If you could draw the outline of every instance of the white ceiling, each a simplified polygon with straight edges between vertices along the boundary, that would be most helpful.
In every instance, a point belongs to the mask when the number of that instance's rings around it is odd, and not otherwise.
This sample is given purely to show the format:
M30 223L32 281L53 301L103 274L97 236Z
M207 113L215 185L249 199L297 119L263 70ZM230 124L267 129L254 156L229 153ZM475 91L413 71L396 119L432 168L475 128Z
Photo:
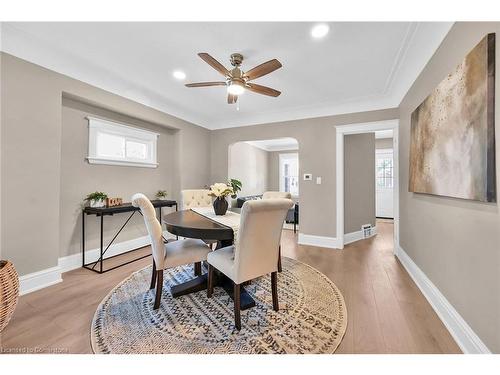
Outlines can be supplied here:
M165 23L55 23L3 23L1 49L6 52L166 112L210 129L229 127L396 107L451 27L451 23L370 22L330 23L330 33L322 40L313 40L309 34L313 23L302 22L248 23ZM274 57L282 62L284 67L254 82L283 91L281 97L273 98L248 92L241 96L239 109L226 103L225 87L201 88L186 88L183 84L189 82L220 80L221 76L197 56L197 52L208 52L229 68L229 55L234 52L242 53L245 58L242 69L247 70ZM183 70L187 76L185 83L172 77L173 70Z
M278 138L276 139L263 140L255 141L246 141L245 143L252 145L266 151L277 151L294 150L298 150L299 146L298 141L294 138Z

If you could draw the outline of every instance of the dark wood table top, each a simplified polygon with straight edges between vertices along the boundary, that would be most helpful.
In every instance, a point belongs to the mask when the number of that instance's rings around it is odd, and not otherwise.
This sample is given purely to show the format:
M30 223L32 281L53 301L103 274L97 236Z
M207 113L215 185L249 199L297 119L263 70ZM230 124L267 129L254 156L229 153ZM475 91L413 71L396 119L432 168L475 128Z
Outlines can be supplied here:
M141 210L137 207L135 207L130 203L125 203L118 206L93 208L95 207L85 206L82 211L88 215L110 215L116 213L136 211ZM174 200L151 200L151 202L155 208L162 207L172 207L177 205L177 202Z
M191 210L183 210L179 211L173 212L163 216L163 221L166 225L166 229L171 233L182 237L215 240L233 240L233 230L229 227L216 222L206 217Z

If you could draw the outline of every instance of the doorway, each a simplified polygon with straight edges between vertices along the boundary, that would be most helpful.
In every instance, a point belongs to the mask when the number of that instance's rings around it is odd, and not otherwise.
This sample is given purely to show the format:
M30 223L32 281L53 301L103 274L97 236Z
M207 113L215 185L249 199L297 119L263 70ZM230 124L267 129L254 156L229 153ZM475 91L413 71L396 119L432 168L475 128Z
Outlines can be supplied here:
M392 216L394 220L393 230L394 250L396 253L399 240L399 193L398 188L399 184L398 175L398 132L399 120L389 120L385 121L336 126L336 200L337 204L336 215L336 238L337 248L343 249L345 244L353 240L348 235L346 239L344 218L345 210L345 190L344 144L346 135L373 133L388 131L392 131L392 162L385 164L381 175L392 181L383 181L384 185L388 185L392 186L391 195L384 191L384 198L391 200L392 194L392 207L389 203L384 206L387 209L386 214L392 210ZM371 163L376 167L376 157L371 159ZM375 173L375 185L377 185L377 176ZM376 187L372 194L376 195Z
M392 130L388 131L383 131L375 132L375 187L376 217L383 219L394 219L394 163L393 140Z
M299 144L296 138L287 137L271 139L238 141L228 146L228 178L236 179L242 182L242 187L237 197L231 200L231 206L235 208L241 208L245 201L250 200L261 199L265 191L276 191L290 193L295 204L293 208L288 211L285 222L284 229L290 229L296 233L299 227Z

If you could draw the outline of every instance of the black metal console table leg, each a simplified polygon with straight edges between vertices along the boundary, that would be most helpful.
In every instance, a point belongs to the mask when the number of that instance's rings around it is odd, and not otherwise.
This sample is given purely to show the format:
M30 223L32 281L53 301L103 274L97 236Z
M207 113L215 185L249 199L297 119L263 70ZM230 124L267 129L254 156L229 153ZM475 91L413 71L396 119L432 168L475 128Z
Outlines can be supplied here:
M98 273L103 273L103 230L103 221L104 215L101 215L100 218L100 259L99 257L100 265L100 272ZM94 266L91 268L94 268L95 267L95 263ZM113 238L112 242L114 240ZM112 241L110 244L111 245Z
M85 214L82 210L82 267L85 267Z
M123 208L124 207L110 208L102 208L107 212L99 212L100 209L85 207L82 211L82 267L100 274L110 271L114 269L150 256L152 254L147 254L105 270L103 264L105 254L118 236L137 211L142 214L139 209L130 206ZM85 258L86 246L85 219L85 215L94 215L100 218L100 235L99 258L95 261L87 263ZM106 247L104 247L104 216L108 215L112 216L116 213L120 213L123 212L132 212L125 222L114 236ZM159 222L162 224L161 207L171 207L175 206L177 212L177 203L171 201L166 204L155 206L159 208L160 214ZM145 246L142 246L122 253L105 258L108 259L141 249ZM168 241L164 238L165 242Z

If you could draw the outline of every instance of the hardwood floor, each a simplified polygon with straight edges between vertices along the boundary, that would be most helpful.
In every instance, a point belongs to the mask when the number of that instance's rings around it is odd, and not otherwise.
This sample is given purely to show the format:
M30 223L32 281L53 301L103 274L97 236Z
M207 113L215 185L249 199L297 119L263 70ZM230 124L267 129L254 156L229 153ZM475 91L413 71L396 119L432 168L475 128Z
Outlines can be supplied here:
M336 353L460 353L460 350L436 314L393 254L392 234L393 224L386 221L378 221L377 226L379 234L375 237L348 245L341 251L330 249L297 245L297 237L289 230L283 231L282 254L309 264L318 269L330 278L341 290L346 301L348 313L348 325L346 334ZM91 353L90 340L90 326L93 315L99 303L111 289L132 272L150 264L150 257L101 275L81 268L64 274L62 283L21 297L14 317L1 335L0 342L3 352L20 352ZM140 251L150 251L146 248Z

